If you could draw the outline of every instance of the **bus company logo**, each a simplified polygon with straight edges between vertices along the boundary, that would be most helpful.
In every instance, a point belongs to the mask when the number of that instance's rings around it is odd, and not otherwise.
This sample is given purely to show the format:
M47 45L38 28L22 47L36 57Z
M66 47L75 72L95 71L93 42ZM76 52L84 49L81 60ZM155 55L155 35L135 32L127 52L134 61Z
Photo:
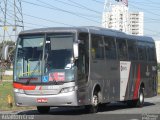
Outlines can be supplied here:
M120 70L122 71L126 71L127 69L127 67L126 66L122 66L121 64Z

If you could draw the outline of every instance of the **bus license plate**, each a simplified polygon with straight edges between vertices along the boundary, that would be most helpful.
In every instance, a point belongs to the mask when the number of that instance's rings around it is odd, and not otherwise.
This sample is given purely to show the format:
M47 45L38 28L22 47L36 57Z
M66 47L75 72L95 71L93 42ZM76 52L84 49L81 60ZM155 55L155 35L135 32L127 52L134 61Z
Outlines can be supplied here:
M37 98L37 103L47 103L48 101L48 99L46 98Z

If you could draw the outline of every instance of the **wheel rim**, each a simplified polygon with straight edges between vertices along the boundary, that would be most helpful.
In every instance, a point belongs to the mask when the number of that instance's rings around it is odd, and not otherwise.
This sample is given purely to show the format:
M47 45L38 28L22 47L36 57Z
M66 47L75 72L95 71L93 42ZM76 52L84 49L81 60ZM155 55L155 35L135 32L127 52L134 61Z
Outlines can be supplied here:
M94 106L97 106L98 104L98 99L97 95L93 95L93 99L92 102Z
M139 99L140 103L143 103L144 98L143 93L140 93Z

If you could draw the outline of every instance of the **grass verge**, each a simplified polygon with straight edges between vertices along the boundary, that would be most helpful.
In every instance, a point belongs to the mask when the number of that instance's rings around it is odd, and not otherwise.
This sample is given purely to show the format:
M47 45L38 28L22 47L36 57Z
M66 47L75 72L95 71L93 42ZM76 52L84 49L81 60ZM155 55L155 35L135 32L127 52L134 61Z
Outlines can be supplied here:
M2 80L13 80L13 75L3 75L2 78Z
M34 107L19 107L15 106L14 101L13 91L12 82L2 82L4 83L0 83L0 112L2 110L3 111L7 111L20 110L35 109ZM9 106L8 101L8 95L12 96L9 98L11 98L12 104L14 106L11 107Z

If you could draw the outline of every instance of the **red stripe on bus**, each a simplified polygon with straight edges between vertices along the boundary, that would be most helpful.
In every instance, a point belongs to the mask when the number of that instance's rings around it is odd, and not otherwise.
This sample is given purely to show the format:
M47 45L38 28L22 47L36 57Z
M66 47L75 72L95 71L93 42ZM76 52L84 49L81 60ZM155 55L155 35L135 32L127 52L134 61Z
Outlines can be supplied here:
M29 90L35 90L36 86L30 85L23 85L19 83L13 83L13 87L18 89Z
M135 85L135 87L133 95L133 99L137 99L138 97L138 92L140 84L141 77L140 68L140 63L138 66L137 79Z

